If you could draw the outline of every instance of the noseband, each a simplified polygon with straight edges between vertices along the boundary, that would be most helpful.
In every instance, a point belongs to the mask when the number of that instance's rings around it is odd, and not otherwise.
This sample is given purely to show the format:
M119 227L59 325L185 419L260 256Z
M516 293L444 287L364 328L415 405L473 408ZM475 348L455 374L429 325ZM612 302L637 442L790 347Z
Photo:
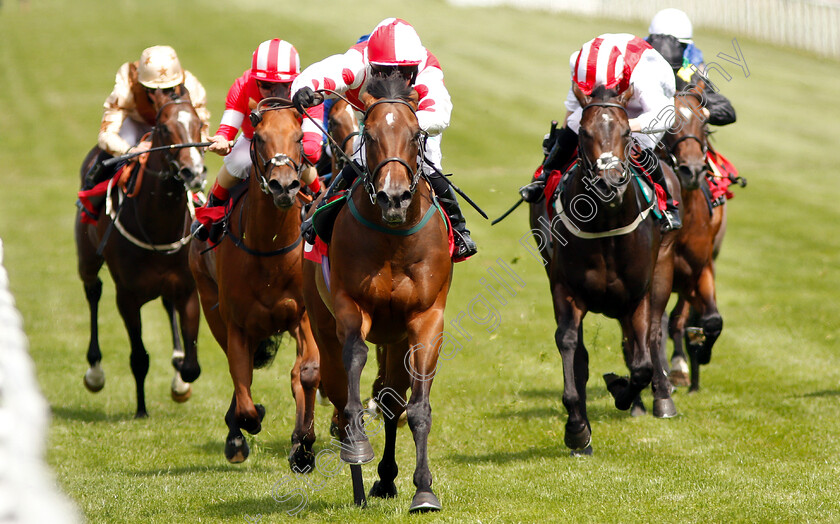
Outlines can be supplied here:
M270 158L265 158L261 149L257 147L256 127L262 122L264 112L292 108L293 104L290 100L278 97L269 97L260 101L255 110L249 116L255 132L251 145L250 154L255 173L258 177L261 190L266 194L270 195L269 182L269 174L275 168L286 166L291 166L297 174L297 180L301 179L305 163L296 161L286 154L279 153ZM305 158L303 155L301 150L301 158Z
M422 171L419 166L416 170L412 169L408 162L404 159L399 157L388 157L379 162L372 171L366 169L362 176L362 184L371 201L372 204L376 204L376 191L373 182L380 170L387 164L396 162L404 166L407 170L410 176L411 180L409 191L412 196L414 195L419 178ZM366 124L368 116L374 107L381 104L402 104L409 108L416 119L416 111L407 101L400 99L383 99L375 102L366 109L364 115L364 120ZM425 158L425 140L428 135L423 131L423 138L418 140L419 152L419 158ZM362 133L362 141L364 141L364 133Z

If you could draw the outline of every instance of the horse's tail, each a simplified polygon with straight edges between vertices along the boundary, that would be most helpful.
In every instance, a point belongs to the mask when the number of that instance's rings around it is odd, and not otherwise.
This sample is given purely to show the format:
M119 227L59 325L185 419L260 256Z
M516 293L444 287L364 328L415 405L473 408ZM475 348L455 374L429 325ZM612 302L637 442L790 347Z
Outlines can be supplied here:
M254 355L254 369L261 369L270 366L276 355L282 339L282 334L277 334L265 339L260 342Z

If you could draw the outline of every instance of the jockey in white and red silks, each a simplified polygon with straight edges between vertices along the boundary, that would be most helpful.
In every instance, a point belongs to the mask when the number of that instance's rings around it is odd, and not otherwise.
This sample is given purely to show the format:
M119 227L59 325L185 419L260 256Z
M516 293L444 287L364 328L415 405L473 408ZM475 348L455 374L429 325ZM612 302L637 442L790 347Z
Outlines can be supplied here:
M470 237L456 197L449 184L441 177L441 140L443 131L449 126L452 104L449 93L445 86L443 72L437 58L423 46L414 28L407 21L389 17L378 24L367 41L359 42L343 54L331 56L306 68L292 84L295 105L302 108L310 107L315 103L314 90L330 89L344 96L359 108L365 107L360 98L372 76L398 73L415 89L419 98L417 116L420 128L429 135L425 148L425 162L420 162L453 226L457 251L453 258L457 260L466 258L476 253L476 246ZM350 186L356 177L356 170L349 163L336 178L330 188L333 193ZM353 160L359 165L363 165L364 151L356 147ZM302 227L305 236L312 237L311 222L307 220Z
M661 167L653 151L672 121L660 121L663 114L671 114L665 109L674 105L675 85L673 72L665 59L644 40L630 34L604 34L586 43L570 57L571 81L586 95L591 95L596 88L601 87L613 91L617 96L633 86L633 93L626 106L630 127L635 146L638 163L644 166L655 182L668 192ZM519 191L527 202L535 202L541 198L546 176L553 171L565 168L573 159L578 143L578 132L583 110L571 87L566 97L565 106L567 110L564 126L557 132L553 143L544 144L546 158L537 179ZM668 193L666 208L661 226L663 232L681 228L681 222L676 203Z
M229 189L248 177L251 167L250 147L254 129L247 117L262 99L270 97L291 98L291 83L300 74L300 64L298 52L292 44L280 39L274 39L262 42L253 53L251 67L235 80L228 92L220 125L214 136L209 139L214 143L207 149L224 156L224 163L218 174L205 207L191 227L194 237L204 241L210 236L211 226L223 217L225 206L229 198ZM321 154L321 144L323 137L317 125L307 118L301 117L304 155L309 163L314 166ZM314 168L310 168L303 171L302 180L314 194L320 191L320 183ZM321 107L310 112L313 118L323 118ZM231 147L231 142L241 130L241 136ZM220 209L210 211L214 206Z

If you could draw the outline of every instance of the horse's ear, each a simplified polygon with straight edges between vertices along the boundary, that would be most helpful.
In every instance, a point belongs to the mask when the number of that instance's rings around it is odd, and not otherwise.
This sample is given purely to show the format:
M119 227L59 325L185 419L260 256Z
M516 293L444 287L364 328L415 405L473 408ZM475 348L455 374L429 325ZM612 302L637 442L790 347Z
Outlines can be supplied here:
M573 82L572 87L573 92L578 101L582 107L586 107L592 101L592 97L585 94L583 92L577 84Z
M376 98L371 95L367 92L364 92L361 97L361 100L366 108L368 107L376 101Z
M623 92L619 95L618 102L623 106L627 105L634 94L634 88L632 84Z
M419 104L419 97L420 99L419 93L415 90L417 89L412 88L411 91L410 100L415 110L416 111Z

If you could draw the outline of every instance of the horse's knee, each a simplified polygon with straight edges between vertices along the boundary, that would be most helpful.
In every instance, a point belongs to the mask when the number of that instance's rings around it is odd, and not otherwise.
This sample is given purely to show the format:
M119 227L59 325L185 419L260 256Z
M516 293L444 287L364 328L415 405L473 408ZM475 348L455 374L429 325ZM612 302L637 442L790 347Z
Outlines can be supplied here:
M135 377L143 377L148 373L150 359L148 353L145 351L132 351L130 358L130 366Z
M89 284L85 284L84 287L86 298L89 303L95 303L99 301L101 297L103 285L101 279L97 278L95 281Z
M412 432L426 430L431 426L431 408L428 402L410 402L406 408L407 419Z
M320 369L318 363L303 363L300 368L300 378L301 386L305 389L312 389L317 388L320 382Z

